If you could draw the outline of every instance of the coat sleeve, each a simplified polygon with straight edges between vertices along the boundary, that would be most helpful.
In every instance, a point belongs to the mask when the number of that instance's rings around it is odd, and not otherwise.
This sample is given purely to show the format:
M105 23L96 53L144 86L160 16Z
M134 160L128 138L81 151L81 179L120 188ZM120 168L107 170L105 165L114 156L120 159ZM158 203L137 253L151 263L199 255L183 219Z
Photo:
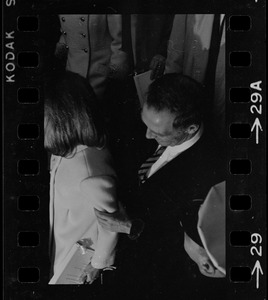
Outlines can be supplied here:
M128 71L128 67L127 54L122 49L122 15L112 14L111 15L107 15L107 19L109 31L112 39L111 44L111 50L110 67L114 72L118 72L125 73Z
M97 176L95 177L90 177L81 182L81 188L84 194L85 193L87 198L96 209L110 213L111 213L117 210L116 195L115 182L115 178L111 176ZM95 249L91 264L95 268L101 269L110 266L114 263L115 251L116 246L118 238L118 233L111 232L104 230L98 223L98 237Z

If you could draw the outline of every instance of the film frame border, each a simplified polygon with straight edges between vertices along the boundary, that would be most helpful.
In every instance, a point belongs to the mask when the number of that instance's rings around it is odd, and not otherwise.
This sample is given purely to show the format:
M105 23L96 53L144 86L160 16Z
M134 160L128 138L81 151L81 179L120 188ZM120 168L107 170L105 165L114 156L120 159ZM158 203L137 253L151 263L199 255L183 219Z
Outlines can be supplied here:
M4 144L4 170L5 174L4 185L4 235L5 242L4 247L6 269L4 271L7 277L5 281L7 295L17 298L22 293L31 298L46 295L46 284L41 268L39 273L40 278L31 282L18 282L18 267L39 268L40 257L47 261L45 245L47 236L43 228L48 214L45 201L48 194L47 186L42 182L48 179L42 170L47 170L46 155L43 149L43 125L42 82L38 81L38 70L34 67L26 68L18 66L18 52L40 51L34 42L38 37L38 30L31 32L20 32L15 25L20 16L38 16L43 9L34 11L14 0L7 0L4 7L4 37L4 68L3 72L4 84L4 125L5 129ZM243 269L233 271L234 277L239 276L240 271L250 273L250 279L245 283L238 280L230 281L230 298L234 292L236 299L250 297L257 299L265 295L265 265L266 259L263 255L266 249L265 232L266 213L265 194L265 179L266 175L265 162L265 139L264 135L266 119L265 112L266 104L264 100L266 95L264 62L265 56L264 42L265 32L264 19L265 21L264 1L248 1L248 5L236 5L225 8L221 12L226 14L227 18L226 41L227 48L226 61L226 114L227 124L249 124L251 133L250 138L229 138L229 129L226 129L231 159L243 159L251 161L251 169L249 174L229 174L227 182L227 201L234 195L249 195L251 199L251 208L243 211L233 210L227 205L227 237L233 232L250 232L250 245L242 247L232 246L227 241L227 276L231 274L232 267L249 267L249 270ZM37 139L18 139L18 121L27 124L38 124L40 129ZM247 67L232 67L228 55L232 52L251 51L251 65ZM39 234L40 243L35 247L24 247L18 246L18 232L34 232L33 227ZM39 99L34 103L23 104L18 102L18 92L20 88L39 88ZM40 172L33 176L28 174L20 175L17 171L19 160L38 160ZM251 27L249 31L229 30L231 16L251 16ZM22 196L26 196L38 197L39 208L23 213L19 208L18 199ZM250 88L250 100L244 103L231 102L230 97L231 88ZM13 293L9 294L8 288L13 289ZM13 216L13 223L8 219ZM29 41L27 47L24 41ZM250 40L257 43L249 43ZM260 115L260 105L262 110Z

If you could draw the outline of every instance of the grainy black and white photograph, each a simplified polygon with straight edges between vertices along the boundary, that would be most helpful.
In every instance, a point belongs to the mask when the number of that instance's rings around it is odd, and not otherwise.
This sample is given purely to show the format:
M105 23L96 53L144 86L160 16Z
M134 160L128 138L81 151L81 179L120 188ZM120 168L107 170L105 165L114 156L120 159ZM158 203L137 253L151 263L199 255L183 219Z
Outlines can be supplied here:
M219 287L224 292L224 279L213 279L225 277L225 182L226 164L223 151L217 146L224 145L224 136L221 132L224 128L225 70L225 15L208 14L176 15L132 14L125 17L116 14L108 15L59 15L59 40L55 46L55 61L62 64L63 71L58 73L53 69L44 88L44 145L51 157L50 176L50 200L51 261L52 267L50 284L92 284L93 289L96 281L116 280L114 285L124 286L124 294L138 297L154 298L171 295L179 288L180 294L187 298L201 295L201 282L214 287L219 299ZM125 36L121 33L128 28Z
M18 87L15 114L17 119L16 132L20 143L10 136L9 151L17 160L16 195L7 192L12 203L6 208L12 211L20 229L16 230L15 225L8 225L17 242L18 251L10 252L13 246L10 236L5 244L7 281L5 299L142 299L216 300L223 299L264 299L264 269L261 258L247 270L242 270L244 281L254 281L256 293L260 291L260 276L262 284L260 298L242 287L243 298L239 296L241 280L230 280L231 258L247 257L232 254L230 246L240 246L232 239L231 230L242 231L240 214L236 215L237 227L230 229L234 215L227 212L246 210L246 196L241 200L237 194L246 195L244 178L238 177L236 185L244 187L235 194L234 183L230 184L230 159L237 146L230 143L230 120L234 120L231 115L228 77L230 73L227 32L231 27L229 10L209 10L205 13L185 13L188 9L169 8L162 11L152 9L140 10L114 9L111 5L99 11L93 3L88 9L80 8L70 1L66 5L60 0L44 2L30 1L31 12L25 8L17 19L17 29L5 29L6 47L17 55L17 66L6 65L6 85L13 83ZM249 232L249 245L255 246L255 255L262 253L264 245L263 228ZM261 102L264 83L256 78L250 85L253 103ZM256 138L264 126L261 118L252 122L251 133L256 128ZM247 262L254 258L254 251L247 249L248 257ZM36 67L34 60L34 52L38 52ZM260 135L257 143L264 143L264 138ZM246 267L247 263L239 262L238 267ZM26 156L20 158L20 148ZM7 171L7 175L13 178L12 171ZM6 122L13 117L7 113ZM6 97L12 94L6 88ZM261 177L265 169L259 169ZM238 275L233 268L233 277ZM244 152L243 159L249 158Z

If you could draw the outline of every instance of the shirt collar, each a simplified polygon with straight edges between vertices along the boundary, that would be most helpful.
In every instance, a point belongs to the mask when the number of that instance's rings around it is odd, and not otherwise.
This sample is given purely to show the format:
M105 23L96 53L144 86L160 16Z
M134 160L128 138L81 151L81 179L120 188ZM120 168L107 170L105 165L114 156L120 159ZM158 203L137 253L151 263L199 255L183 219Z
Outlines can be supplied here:
M86 149L87 148L89 147L85 145L79 145L75 147L72 153L65 157L67 159L73 158L78 152L82 152L81 151Z
M81 151L89 147L85 145L78 145L76 148L76 153Z

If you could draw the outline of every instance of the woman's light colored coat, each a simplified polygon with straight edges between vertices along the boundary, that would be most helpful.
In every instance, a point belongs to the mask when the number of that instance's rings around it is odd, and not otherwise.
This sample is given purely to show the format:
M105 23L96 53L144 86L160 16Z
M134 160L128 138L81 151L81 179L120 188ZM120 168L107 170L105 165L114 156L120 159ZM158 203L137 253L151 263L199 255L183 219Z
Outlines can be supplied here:
M115 173L111 165L110 153L105 149L83 146L78 146L75 155L65 158L58 156L52 156L51 161L50 202L50 228L53 248L52 261L54 257L54 273L74 244L80 239L87 238L92 241L91 247L95 250L91 265L96 268L103 268L112 265L114 262L115 250L118 234L106 231L98 224L94 212L94 207L101 211L114 212L117 208L115 197L116 193L115 184Z

